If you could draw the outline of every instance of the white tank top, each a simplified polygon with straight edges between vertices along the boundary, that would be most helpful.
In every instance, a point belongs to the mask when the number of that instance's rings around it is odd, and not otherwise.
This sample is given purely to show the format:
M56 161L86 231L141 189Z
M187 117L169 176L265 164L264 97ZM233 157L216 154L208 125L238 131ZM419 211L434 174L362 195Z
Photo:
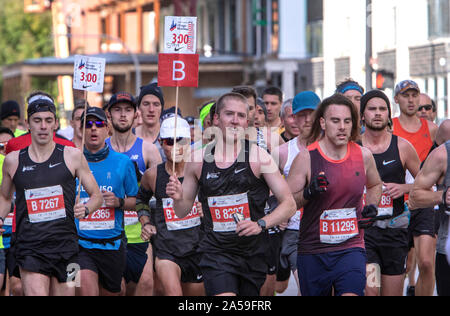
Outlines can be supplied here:
M298 146L298 138L294 138L294 139L288 142L288 155L286 163L283 169L283 173L286 178L288 177L290 169L294 160L300 152L300 150ZM296 214L290 218L290 219L288 223L287 229L292 230L299 230L301 217L301 213L300 210L297 210Z

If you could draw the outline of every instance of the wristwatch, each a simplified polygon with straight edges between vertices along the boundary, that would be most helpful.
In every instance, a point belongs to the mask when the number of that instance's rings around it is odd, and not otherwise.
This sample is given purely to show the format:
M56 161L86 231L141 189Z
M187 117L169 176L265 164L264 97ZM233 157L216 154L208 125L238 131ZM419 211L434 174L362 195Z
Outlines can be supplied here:
M263 233L264 232L266 231L266 222L262 219L261 219L257 221L257 223L261 228Z
M119 209L123 209L124 203L125 205L125 200L123 198L119 198Z
M85 218L87 218L89 216L90 212L89 208L86 206L85 207Z

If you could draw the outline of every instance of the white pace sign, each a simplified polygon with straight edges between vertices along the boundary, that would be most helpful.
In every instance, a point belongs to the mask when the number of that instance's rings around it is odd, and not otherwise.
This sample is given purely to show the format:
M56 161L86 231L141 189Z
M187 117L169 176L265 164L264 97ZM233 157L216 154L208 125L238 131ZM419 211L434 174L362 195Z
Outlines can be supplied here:
M197 49L196 37L197 29L197 17L186 17L166 16L165 19L164 44L164 53L169 54L195 54Z
M106 63L105 59L79 55L76 55L74 62L73 89L82 90L101 93L103 92L104 81L105 67Z

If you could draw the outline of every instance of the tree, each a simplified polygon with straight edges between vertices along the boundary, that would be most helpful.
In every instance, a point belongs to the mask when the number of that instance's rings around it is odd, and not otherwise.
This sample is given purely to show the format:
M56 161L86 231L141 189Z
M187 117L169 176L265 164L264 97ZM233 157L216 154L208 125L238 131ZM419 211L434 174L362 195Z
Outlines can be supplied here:
M27 59L54 55L54 50L52 36L52 17L50 11L38 14L24 13L24 2L21 0L0 0L0 67L5 65L15 63ZM1 100L2 82L0 78L0 98Z

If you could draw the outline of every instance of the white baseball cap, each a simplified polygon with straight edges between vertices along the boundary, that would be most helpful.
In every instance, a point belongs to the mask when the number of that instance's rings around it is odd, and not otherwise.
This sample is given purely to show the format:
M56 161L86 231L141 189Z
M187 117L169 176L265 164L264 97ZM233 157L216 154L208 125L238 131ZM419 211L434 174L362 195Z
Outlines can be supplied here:
M174 130L175 126L175 115L164 120L161 125L160 130L160 138L163 139L174 138L175 132ZM191 138L190 126L186 120L178 116L177 121L176 134L176 138Z

